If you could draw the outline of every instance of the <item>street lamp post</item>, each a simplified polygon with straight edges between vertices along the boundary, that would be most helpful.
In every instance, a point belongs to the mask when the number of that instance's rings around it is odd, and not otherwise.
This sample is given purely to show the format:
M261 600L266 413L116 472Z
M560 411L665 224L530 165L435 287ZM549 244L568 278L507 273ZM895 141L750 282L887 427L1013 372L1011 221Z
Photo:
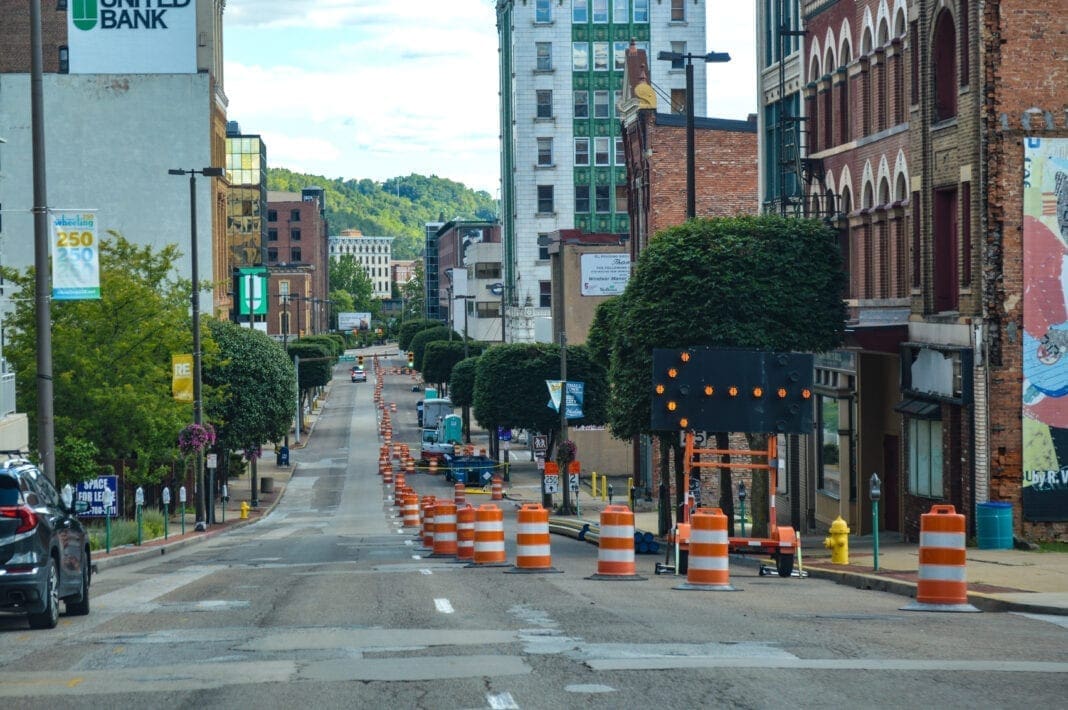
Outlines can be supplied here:
M487 285L486 288L494 295L499 296L501 300L500 307L501 331L501 340L502 344L506 342L505 331L505 288L504 284L500 282Z
M696 54L661 51L658 55L658 60L675 61L686 60L686 127L687 149L687 219L692 219L696 216L695 197L695 173L694 98L694 72L692 60L696 59L708 63L715 63L727 62L731 59L729 53L721 52L711 52L704 54Z
M194 424L201 425L203 418L201 344L199 323L200 317L200 299L198 259L196 197L195 176L199 174L205 177L222 177L224 173L222 167L206 167L202 169L168 169L170 175L189 175L190 202L191 266L191 278L192 282L191 295L193 351L193 371ZM198 530L206 529L204 514L207 507L207 492L204 488L202 458L202 452L198 450L195 457L195 479L197 488L195 505Z

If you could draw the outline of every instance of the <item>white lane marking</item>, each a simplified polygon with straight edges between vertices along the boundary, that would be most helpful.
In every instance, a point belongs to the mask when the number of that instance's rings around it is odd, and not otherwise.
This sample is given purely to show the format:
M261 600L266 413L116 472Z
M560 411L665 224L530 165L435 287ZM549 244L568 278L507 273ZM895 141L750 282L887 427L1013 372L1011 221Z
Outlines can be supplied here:
M487 694L487 700L490 707L494 710L519 710L519 707L509 692L494 694Z
M441 613L448 614L454 613L454 609L448 599L444 598L436 598L434 601L436 609Z
M147 612L156 608L152 601L156 599L226 568L222 566L190 567L180 571L151 578L102 595L93 599L95 610L111 613L134 613Z

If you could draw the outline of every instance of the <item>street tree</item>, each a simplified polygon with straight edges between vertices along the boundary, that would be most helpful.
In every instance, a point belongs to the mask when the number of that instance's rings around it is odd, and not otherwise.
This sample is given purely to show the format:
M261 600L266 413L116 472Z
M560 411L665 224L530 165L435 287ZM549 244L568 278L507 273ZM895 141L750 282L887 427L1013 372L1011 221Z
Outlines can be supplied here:
M422 260L416 260L412 277L400 287L400 296L402 300L402 307L401 320L402 324L412 320L420 320L426 318L426 306L424 297L425 275Z
M407 321L400 326L398 330L398 347L402 350L408 350L412 338L419 332L432 328L440 327L444 324L440 321L424 319L413 320Z
M414 365L416 370L422 372L425 366L424 359L425 350L428 343L436 341L447 341L452 340L459 341L463 338L447 326L439 324L434 327L419 331L412 337L406 349L414 353Z
M74 470L76 477L91 475L90 467L84 466L85 447L78 442L92 442L101 463L125 459L134 462L128 473L131 483L158 482L162 463L176 461L178 432L193 419L191 404L174 400L172 392L172 355L192 352L189 313L190 282L175 278L179 250L173 244L160 248L134 245L113 230L100 243L100 299L53 302L51 309L55 432L57 454L84 462L74 469L56 468L61 486ZM2 270L15 294L13 312L6 316L4 354L16 373L18 410L27 414L29 422L37 422L36 361L37 346L33 267L22 271ZM202 350L207 361L216 347L207 328L202 328ZM204 402L212 402L212 388L204 387ZM37 431L31 426L31 446L37 449Z
M337 358L332 344L325 342L306 341L302 340L289 344L287 354L290 359L299 358L299 367L297 371L297 384L299 388L299 405L300 419L297 423L298 428L303 426L303 413L313 394L320 389L328 384L332 376L333 365Z
M694 346L734 347L776 351L827 352L842 343L846 312L842 298L846 282L835 233L818 221L767 216L727 218L694 220L658 233L638 259L633 275L619 300L604 308L590 338L596 342L611 341L610 377L612 388L608 411L609 428L618 437L629 438L639 434L659 434L661 445L661 482L666 481L670 447L674 448L677 500L681 504L682 459L678 432L651 432L650 425L652 349ZM766 520L766 478L757 476L753 482L754 521ZM722 469L720 506L733 521L730 470ZM671 504L665 483L661 488L661 533L669 529Z

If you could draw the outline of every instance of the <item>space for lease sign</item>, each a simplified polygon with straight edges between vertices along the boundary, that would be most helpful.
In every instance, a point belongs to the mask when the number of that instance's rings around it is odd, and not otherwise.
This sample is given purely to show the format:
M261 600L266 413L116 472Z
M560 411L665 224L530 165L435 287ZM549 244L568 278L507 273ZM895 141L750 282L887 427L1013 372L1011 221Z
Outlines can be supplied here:
M580 295L585 296L612 296L621 294L625 288L630 274L630 261L629 254L623 253L616 254L582 254L580 262L581 274L581 284Z
M68 9L69 72L75 74L120 73L196 73L196 3L192 0L70 0Z

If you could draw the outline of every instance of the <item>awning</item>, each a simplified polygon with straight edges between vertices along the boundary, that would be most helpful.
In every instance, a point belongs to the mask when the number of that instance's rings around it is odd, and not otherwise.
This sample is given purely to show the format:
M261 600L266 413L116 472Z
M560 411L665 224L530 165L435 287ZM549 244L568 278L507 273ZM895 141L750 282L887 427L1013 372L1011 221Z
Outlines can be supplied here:
M901 402L894 406L893 410L912 418L931 420L941 420L941 406L939 403L912 398L906 398Z

